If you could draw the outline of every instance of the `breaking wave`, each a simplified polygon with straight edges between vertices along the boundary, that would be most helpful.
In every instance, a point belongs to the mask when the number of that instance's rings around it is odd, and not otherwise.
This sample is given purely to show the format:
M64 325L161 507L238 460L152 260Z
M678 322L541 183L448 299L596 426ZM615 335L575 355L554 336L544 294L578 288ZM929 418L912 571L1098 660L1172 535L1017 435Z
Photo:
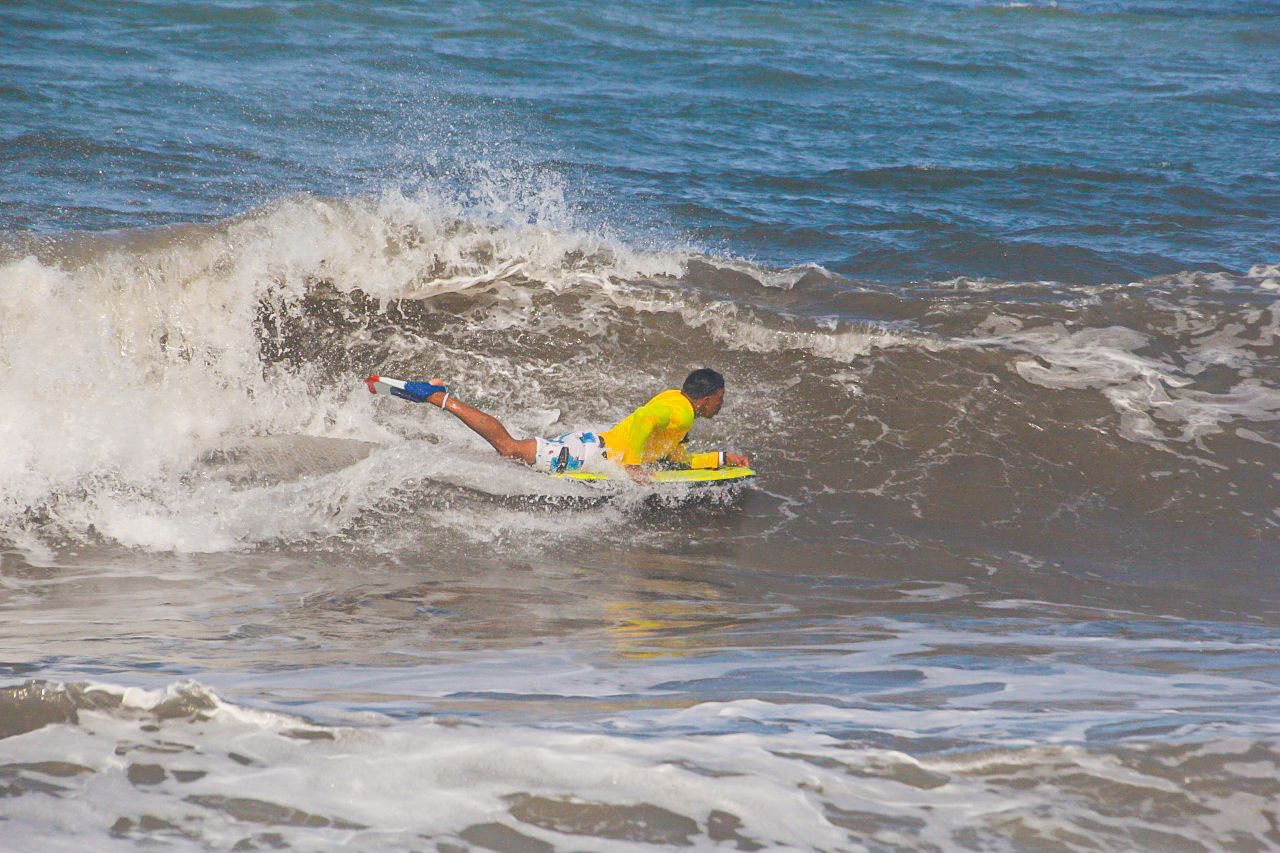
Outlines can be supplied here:
M554 195L501 201L391 191L375 198L329 199L302 195L220 224L10 244L0 266L0 537L30 549L96 537L153 550L229 550L277 541L393 541L397 522L517 540L576 534L613 523L637 501L583 511L569 534L545 514L483 499L557 495L573 489L498 461L463 427L439 414L398 402L374 401L358 379L371 371L419 378L436 375L525 435L607 425L694 366L717 365L731 382L726 413L695 436L754 452L770 490L788 500L818 487L804 526L849 515L851 505L887 512L906 522L1044 530L1049 551L1116 512L1129 521L1128 543L1166 539L1175 524L1207 524L1267 549L1276 543L1277 485L1271 464L1280 442L1279 273L1263 264L1244 275L1184 273L1133 283L1070 285L965 279L894 284L859 282L813 266L774 270L685 247L637 248L603 230L575 228Z

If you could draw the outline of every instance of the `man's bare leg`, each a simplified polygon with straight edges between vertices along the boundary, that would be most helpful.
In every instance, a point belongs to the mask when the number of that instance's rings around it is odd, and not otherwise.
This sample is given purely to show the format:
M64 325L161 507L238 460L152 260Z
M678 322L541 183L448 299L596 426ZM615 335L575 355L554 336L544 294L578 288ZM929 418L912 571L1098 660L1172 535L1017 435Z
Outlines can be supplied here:
M532 466L535 460L536 440L531 438L520 440L513 438L501 422L496 418L458 399L450 393L444 408L459 418L464 424L483 438L503 457L520 461ZM427 403L439 407L446 396L440 391L426 398ZM429 381L433 384L444 384L439 378L433 378Z

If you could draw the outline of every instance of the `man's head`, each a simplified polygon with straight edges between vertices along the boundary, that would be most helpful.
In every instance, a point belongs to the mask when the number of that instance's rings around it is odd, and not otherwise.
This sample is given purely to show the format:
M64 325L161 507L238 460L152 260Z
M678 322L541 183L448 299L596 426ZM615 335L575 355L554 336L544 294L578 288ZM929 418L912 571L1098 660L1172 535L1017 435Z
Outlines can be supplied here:
M681 390L690 401L697 415L703 417L713 417L720 409L723 403L725 385L723 376L715 370L708 368L702 368L692 371L685 380Z

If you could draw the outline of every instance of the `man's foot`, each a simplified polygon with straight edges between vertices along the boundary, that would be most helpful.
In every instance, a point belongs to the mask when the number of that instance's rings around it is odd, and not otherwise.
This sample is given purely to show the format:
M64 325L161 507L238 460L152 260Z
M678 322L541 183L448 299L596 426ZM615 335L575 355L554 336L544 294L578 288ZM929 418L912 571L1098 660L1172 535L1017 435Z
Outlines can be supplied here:
M444 408L449 395L448 389L438 377L430 382L416 382L399 380L372 374L364 380L371 394L387 394L414 402L430 402Z
M428 397L426 401L438 406L443 410L445 409L450 396L447 386L445 386L443 378L439 377L433 377L428 380L430 384L443 389L443 391L435 393Z
M435 382L405 382L402 389L392 391L393 395L402 397L417 402L429 402L439 406L443 398L448 392L448 388Z

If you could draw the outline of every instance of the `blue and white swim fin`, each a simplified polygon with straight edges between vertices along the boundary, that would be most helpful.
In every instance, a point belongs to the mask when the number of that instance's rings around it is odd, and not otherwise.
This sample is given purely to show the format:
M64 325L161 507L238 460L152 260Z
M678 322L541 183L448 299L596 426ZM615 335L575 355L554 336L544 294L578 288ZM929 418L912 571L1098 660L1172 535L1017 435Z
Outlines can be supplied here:
M407 381L374 375L370 375L364 381L371 394L389 395L417 403L425 402L431 395L439 392L448 393L448 387L425 382Z

